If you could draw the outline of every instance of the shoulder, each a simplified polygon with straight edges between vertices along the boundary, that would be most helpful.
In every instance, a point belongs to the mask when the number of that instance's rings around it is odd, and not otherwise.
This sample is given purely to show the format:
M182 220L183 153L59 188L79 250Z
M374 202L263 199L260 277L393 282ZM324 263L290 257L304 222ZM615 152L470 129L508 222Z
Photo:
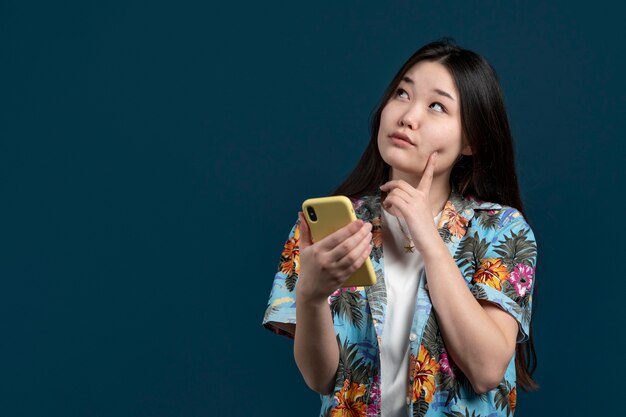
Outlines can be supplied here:
M517 208L501 204L484 202L475 199L471 218L468 225L465 244L474 247L484 245L485 252L482 257L492 258L501 257L506 258L511 266L521 262L534 266L537 253L537 244L534 232L522 213Z
M517 209L503 204L481 200L473 196L463 196L453 189L449 199L444 208L439 225L440 233L446 242L470 237L486 239L490 241L512 227L529 227L521 212Z
M471 213L470 223L473 228L481 228L490 230L499 231L506 229L523 227L530 228L530 227L521 211L514 207L508 206L503 204L485 201L479 199L473 196L462 198L468 209L469 214Z

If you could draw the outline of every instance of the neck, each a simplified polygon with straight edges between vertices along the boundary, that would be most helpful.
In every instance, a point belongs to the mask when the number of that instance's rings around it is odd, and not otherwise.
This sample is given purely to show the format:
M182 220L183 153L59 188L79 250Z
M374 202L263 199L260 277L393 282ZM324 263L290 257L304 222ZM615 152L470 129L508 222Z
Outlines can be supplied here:
M429 198L433 217L437 215L444 207L450 195L451 189L449 178L450 172L446 173L448 174L434 175L430 189ZM391 180L403 180L415 188L419 185L421 178L415 175L396 170L391 167Z

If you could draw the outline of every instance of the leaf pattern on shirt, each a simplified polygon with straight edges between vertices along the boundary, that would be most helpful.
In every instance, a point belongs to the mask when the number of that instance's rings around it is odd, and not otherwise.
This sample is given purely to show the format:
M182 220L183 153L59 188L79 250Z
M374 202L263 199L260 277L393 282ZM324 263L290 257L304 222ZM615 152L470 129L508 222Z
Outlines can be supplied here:
M438 232L444 243L448 243L451 241L452 235L451 231L448 228L442 227L438 229Z
M505 236L503 241L499 244L495 246L495 252L500 255L509 268L509 272L512 272L516 264L523 263L532 267L534 266L534 260L537 256L536 243L528 238L528 228L521 228L518 232L512 231L510 236Z
M434 311L431 311L429 318L426 324L422 338L422 343L431 357L432 357L438 362L440 357L443 350L443 340L441 337L439 327L435 315Z
M486 238L481 238L477 231L471 236L466 236L464 240L461 241L455 254L455 258L457 259L457 265L465 277L466 281L469 281L477 267L478 260L484 258L489 248Z
M423 393L418 400L413 404L413 408L412 417L424 417L428 411L429 407L429 403L425 401L425 396Z
M447 412L443 412L446 417L481 417L481 415L476 413L474 410L470 415L470 410L466 408L465 410L465 414L462 413L458 411Z
M337 335L339 350L339 363L336 378L336 387L342 387L346 381L353 382L359 384L368 384L372 378L373 372L373 368L371 362L366 359L358 344L351 344L346 341L341 342Z
M361 297L359 292L348 289L339 289L337 294L331 297L330 307L333 315L342 317L348 321L357 328L361 328L363 325L363 312L361 304L365 301Z
M515 405L516 396L516 392L511 395L511 392L516 388L512 388L508 381L504 381L498 385L494 398L496 407L501 410L505 410L508 415L512 415L514 411Z
M491 229L496 230L500 222L500 218L499 214L497 210L482 210L475 216L481 226L486 229Z
M376 277L377 279L375 285L371 286L366 289L368 304L371 313L374 318L378 318L383 317L384 313L384 307L387 303L386 292L386 286L383 271L381 270L376 270Z

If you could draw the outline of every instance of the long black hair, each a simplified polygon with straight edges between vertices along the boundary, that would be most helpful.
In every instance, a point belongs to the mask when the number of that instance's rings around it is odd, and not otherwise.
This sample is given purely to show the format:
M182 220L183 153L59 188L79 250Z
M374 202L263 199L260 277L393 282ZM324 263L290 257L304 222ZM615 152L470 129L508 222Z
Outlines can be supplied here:
M447 68L454 80L460 96L460 105L462 133L472 150L472 156L463 155L453 166L450 178L451 186L457 189L463 196L472 195L479 199L514 207L525 216L516 173L512 137L501 89L495 71L483 57L473 52L459 47L447 38L427 44L419 49L406 61L390 82L372 116L370 124L370 140L361 158L352 172L332 194L357 197L375 190L389 179L390 167L381 157L378 147L378 135L382 110L393 95L405 73L418 62L425 61L437 62ZM531 378L537 363L531 327L529 340L516 346L516 362L517 383L526 391L538 389L538 384Z

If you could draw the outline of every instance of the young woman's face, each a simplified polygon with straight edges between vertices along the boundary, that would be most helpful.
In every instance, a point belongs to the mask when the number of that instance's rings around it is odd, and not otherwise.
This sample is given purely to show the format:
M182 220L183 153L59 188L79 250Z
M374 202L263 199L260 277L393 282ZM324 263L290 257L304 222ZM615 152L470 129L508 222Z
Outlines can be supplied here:
M449 174L460 153L471 154L470 148L463 142L460 115L460 98L453 79L447 69L439 63L427 61L421 61L408 70L392 96L382 110L378 138L378 147L384 161L392 167L393 175L401 173L403 177L421 177L430 153L438 151L435 175Z

